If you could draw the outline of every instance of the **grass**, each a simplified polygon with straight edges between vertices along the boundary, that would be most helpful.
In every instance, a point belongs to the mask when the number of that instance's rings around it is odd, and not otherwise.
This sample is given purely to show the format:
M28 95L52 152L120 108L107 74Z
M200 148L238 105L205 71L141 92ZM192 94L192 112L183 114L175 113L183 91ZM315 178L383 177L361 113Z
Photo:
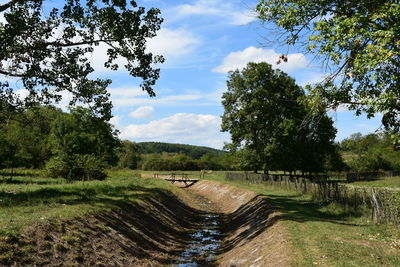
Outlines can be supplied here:
M294 248L294 265L301 266L312 266L316 265L331 266L400 266L400 231L398 226L388 225L375 225L365 217L355 217L335 206L312 201L311 197L273 187L256 184L234 183L224 180L224 172L213 172L205 174L206 178L232 184L252 190L266 196L275 208L283 214L283 223L287 227L290 237L290 242ZM68 183L62 179L54 179L43 177L39 173L25 172L6 183L0 183L0 240L5 237L16 235L25 227L32 225L45 223L58 218L73 218L116 208L122 202L137 201L145 197L154 196L165 191L175 190L173 186L163 180L145 179L140 179L135 171L115 170L109 172L109 178L104 181L97 181ZM195 175L200 172L184 172ZM154 172L145 172L149 174Z
M132 201L136 201L145 197L156 195L162 191L173 190L172 186L165 181L148 179L140 179L134 171L111 171L108 178L103 181L95 181L68 183L63 179L57 179L28 175L17 176L6 183L0 183L0 237L17 235L24 227L39 223L45 223L57 218L69 219L116 208L121 202Z
M379 179L375 180L361 181L354 181L356 182L346 183L348 184L358 186L371 187L375 187L394 188L399 188L400 190L400 176L397 176L393 177L386 177Z
M283 214L283 223L287 227L292 245L295 251L293 265L300 266L400 266L400 230L398 226L390 225L376 225L366 217L356 217L351 213L345 211L332 204L315 203L309 196L287 191L277 187L272 187L259 184L236 183L225 180L222 172L216 172L207 176L206 178L231 184L251 190L267 197L275 209Z

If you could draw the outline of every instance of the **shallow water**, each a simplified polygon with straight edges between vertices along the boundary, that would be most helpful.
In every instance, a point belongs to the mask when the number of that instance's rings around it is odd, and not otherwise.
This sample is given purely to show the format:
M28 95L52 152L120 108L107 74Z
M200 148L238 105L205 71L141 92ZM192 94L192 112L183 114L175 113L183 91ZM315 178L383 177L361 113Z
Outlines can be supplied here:
M178 259L178 264L175 266L181 267L185 267L206 266L210 265L214 262L221 244L222 238L222 234L220 229L221 225L221 217L219 214L208 212L203 214L201 218L199 230L191 235L192 241L182 253ZM198 203L207 210L211 204L207 199L200 198Z

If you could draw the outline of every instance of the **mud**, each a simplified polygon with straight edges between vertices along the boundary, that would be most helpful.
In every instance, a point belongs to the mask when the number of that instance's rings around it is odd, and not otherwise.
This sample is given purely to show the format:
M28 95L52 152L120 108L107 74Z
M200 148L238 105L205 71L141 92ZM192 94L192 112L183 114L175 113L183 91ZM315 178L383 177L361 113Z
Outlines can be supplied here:
M189 189L185 189L180 196L161 191L154 197L134 203L118 202L119 209L74 220L54 221L44 226L34 226L25 230L18 238L3 241L4 248L8 245L12 252L0 265L27 266L156 266L164 265L177 266L288 266L290 259L290 248L287 243L286 230L280 221L280 215L273 211L267 200L253 192L211 181L200 181Z

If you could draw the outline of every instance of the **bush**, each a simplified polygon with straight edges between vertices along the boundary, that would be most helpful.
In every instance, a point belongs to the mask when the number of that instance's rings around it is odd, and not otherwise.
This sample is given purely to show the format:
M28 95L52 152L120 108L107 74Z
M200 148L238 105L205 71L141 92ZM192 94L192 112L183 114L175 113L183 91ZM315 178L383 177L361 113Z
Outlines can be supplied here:
M95 156L93 155L79 155L79 154L72 157L68 157L56 156L51 158L47 163L45 169L46 174L51 177L56 178L64 178L71 181L80 180L102 180L106 178L105 167L106 169L106 164Z
M67 159L60 156L54 156L48 160L45 166L45 175L53 178L64 178L68 177L70 168L69 164Z
M77 160L77 164L78 166L81 170L82 174L82 180L104 180L107 176L105 172L106 164L94 155L78 155Z

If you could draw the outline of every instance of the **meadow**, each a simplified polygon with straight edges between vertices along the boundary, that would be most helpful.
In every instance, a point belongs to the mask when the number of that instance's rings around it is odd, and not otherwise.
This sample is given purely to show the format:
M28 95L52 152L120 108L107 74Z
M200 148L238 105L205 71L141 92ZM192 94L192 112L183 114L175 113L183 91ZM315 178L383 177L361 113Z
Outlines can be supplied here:
M281 219L289 234L287 242L294 248L293 266L311 266L315 265L332 266L400 266L400 230L398 225L388 224L375 224L370 217L352 212L332 203L316 202L310 195L302 194L275 186L228 181L225 177L225 172L218 171L204 173L204 179L217 181L248 189L266 197L276 211L281 214ZM0 183L0 244L5 240L11 237L16 237L26 227L50 223L54 221L75 218L117 209L121 203L133 202L150 197L155 197L162 192L180 190L161 179L143 179L140 175L151 177L155 172L146 172L140 173L128 170L112 170L107 172L109 177L105 181L69 182L63 179L56 179L43 177L40 172L26 171L20 171L11 181ZM357 186L383 185L387 187L394 187L398 182L398 178L386 178L378 181L356 182ZM200 177L200 172L186 172L189 176ZM0 251L7 249L0 246ZM5 182L6 176L0 179ZM165 174L169 172L159 172Z
M17 235L22 228L35 224L42 224L55 219L68 219L87 215L117 208L117 203L125 201L133 202L151 195L155 195L160 191L173 190L173 186L163 180L141 179L137 172L129 170L116 170L107 172L109 177L103 181L79 181L71 183L59 178L49 178L43 177L40 171L30 171L20 170L14 178L10 181L1 183L1 180L5 181L6 177L0 178L0 237Z

